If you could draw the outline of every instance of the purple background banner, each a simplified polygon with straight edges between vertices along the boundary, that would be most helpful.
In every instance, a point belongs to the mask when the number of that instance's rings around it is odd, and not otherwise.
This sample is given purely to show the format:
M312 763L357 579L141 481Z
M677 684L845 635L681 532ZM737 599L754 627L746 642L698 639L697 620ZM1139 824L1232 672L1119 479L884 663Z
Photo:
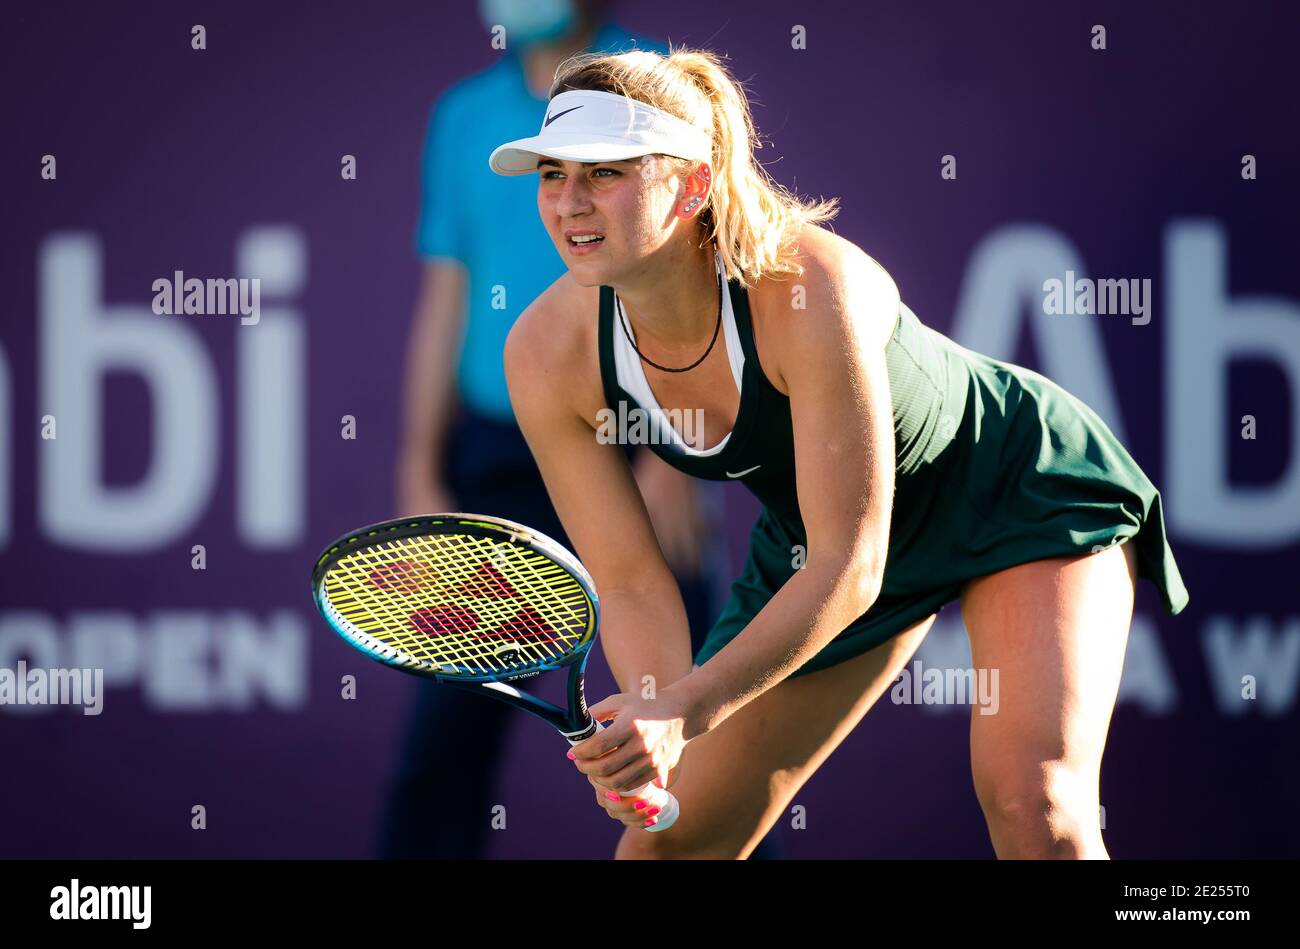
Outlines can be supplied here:
M472 4L42 4L9 15L0 37L3 241L0 316L0 666L103 667L104 712L0 705L0 857L356 857L374 854L377 817L415 685L343 646L314 614L307 579L318 549L347 529L391 516L403 366L420 265L411 248L428 111L443 89L498 57ZM634 32L722 51L752 92L766 166L786 186L842 200L835 229L884 264L919 318L972 348L1040 370L1094 405L1162 490L1192 605L1171 619L1143 583L1101 781L1106 841L1114 857L1300 857L1294 791L1300 676L1300 266L1300 130L1293 65L1300 10L1294 3L716 4L623 0L613 17ZM969 771L969 708L881 702L798 796L807 828L778 827L788 857L992 857ZM519 715L492 802L508 807L509 827L491 836L491 855L608 857L618 836L546 725ZM180 270L193 277L260 276L262 320L151 314L152 282ZM1153 282L1152 320L1043 314L1041 283L1066 273ZM949 606L918 656L929 667L969 663L960 616ZM756 505L729 485L726 530L737 565ZM602 699L613 683L597 654L588 695ZM193 24L207 26L207 50L190 49ZM357 156L357 180L340 178L341 156ZM357 699L340 698L342 676L356 675ZM207 808L207 830L190 828L194 806ZM1091 48L1094 25L1106 27L1107 49ZM41 177L44 155L56 156L57 178ZM807 49L791 48L794 27L806 28ZM941 176L943 156L955 156L957 178ZM343 417L355 418L356 439L340 437Z

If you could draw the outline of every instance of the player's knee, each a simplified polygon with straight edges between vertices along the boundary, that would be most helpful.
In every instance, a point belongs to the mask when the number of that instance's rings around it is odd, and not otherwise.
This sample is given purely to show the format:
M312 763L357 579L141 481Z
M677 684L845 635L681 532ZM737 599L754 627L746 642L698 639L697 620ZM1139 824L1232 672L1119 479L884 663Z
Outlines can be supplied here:
M636 860L671 859L675 856L671 842L666 840L668 832L652 833L629 827L624 830L615 853L615 859Z
M658 833L651 833L639 828L627 828L621 838L615 854L616 859L672 860L677 859L740 859L740 847L731 848L721 841L708 842L680 827L674 827Z
M999 856L1030 859L1078 857L1088 855L1094 848L1093 838L1099 834L1099 818L1095 782L1063 765L1039 765L1022 771L1011 769L976 781L976 791Z

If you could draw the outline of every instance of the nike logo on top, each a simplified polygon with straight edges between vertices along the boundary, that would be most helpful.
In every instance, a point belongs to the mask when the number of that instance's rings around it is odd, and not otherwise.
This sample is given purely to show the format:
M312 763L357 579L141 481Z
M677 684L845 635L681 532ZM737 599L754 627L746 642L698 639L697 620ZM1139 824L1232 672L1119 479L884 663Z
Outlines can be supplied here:
M584 107L585 106L579 105L555 114L551 116L547 116L544 122L544 128L550 125L554 121L563 116L571 112Z
M728 477L733 478L738 478L757 470L761 467L761 464L744 470L738 473L733 473L729 471L725 472Z

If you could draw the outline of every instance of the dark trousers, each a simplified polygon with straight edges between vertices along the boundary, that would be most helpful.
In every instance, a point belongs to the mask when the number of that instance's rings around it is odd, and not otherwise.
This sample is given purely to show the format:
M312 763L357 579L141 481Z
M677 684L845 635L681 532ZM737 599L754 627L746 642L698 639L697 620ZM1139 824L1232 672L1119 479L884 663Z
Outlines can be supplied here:
M466 819L466 815L483 814L503 751L508 723L523 713L502 703L429 682L420 683L382 819L380 853L383 858L474 859L482 857L487 835L487 819ZM462 409L448 437L446 479L461 511L504 517L530 526L573 549L551 505L538 469L517 426L486 418ZM708 585L698 578L678 578L690 625L693 651L698 649L714 618ZM760 859L778 856L771 835L753 854Z

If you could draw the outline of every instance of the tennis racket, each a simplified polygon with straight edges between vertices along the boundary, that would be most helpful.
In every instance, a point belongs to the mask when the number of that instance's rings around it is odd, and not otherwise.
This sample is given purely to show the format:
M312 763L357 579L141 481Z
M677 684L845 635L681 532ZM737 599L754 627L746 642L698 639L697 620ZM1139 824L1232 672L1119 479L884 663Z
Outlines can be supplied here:
M592 579L576 557L552 539L519 524L500 518L468 514L436 514L386 521L351 532L330 545L317 560L312 577L313 594L319 610L338 635L371 658L408 673L490 696L536 715L556 728L574 746L603 728L589 715L584 692L585 665L599 627L599 604ZM566 709L519 690L513 683L562 667L568 670ZM669 829L679 814L678 802L667 790L648 784L630 793L661 809L649 831Z

